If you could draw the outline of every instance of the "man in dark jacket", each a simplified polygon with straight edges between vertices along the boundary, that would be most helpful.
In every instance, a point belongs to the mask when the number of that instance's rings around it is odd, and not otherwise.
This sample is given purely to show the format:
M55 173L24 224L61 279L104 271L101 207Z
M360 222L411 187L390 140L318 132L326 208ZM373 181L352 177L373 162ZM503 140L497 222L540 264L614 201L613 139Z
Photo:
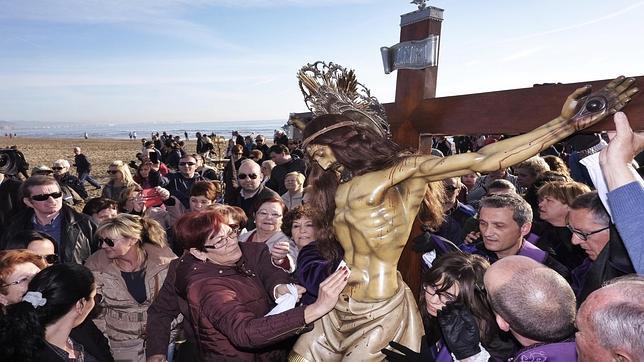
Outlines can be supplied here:
M173 196L180 200L183 205L186 209L190 208L189 202L190 196L190 190L195 181L208 181L196 172L197 164L197 160L191 155L185 155L180 158L178 164L179 168L179 172L168 174L168 183L165 187L170 193Z
M31 177L24 182L21 188L21 195L23 203L29 208L15 217L5 230L0 245L2 249L14 236L17 232L24 230L34 230L46 233L56 241L59 259L63 262L75 262L81 264L99 247L93 236L96 229L95 225L89 216L77 212L72 208L63 204L61 188L56 180L52 177L36 175Z
M100 183L90 175L91 169L91 164L88 159L81 151L80 147L74 147L74 166L76 166L78 178L82 184L85 180L97 189L101 189Z
M288 173L296 171L306 176L306 165L304 160L300 159L295 159L291 157L290 152L287 146L281 144L270 146L269 150L270 158L274 161L276 165L271 172L271 176L266 185L267 186L281 195L287 192L284 182L285 178Z
M241 162L238 172L238 182L240 187L235 199L229 204L232 206L237 206L243 209L248 219L246 227L249 230L255 228L254 217L254 207L257 202L272 197L280 197L277 193L261 184L262 176L260 167L254 160L246 159Z

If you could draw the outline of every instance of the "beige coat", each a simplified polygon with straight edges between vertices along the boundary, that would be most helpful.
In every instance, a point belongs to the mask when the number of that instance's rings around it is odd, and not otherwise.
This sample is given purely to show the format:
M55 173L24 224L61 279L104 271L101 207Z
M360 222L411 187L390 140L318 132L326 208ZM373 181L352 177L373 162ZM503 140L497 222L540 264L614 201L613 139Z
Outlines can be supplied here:
M144 346L146 335L147 310L158 294L166 277L169 264L177 256L167 247L161 248L151 244L144 244L144 249L148 255L144 265L147 300L141 305L132 297L128 290L120 271L111 260L107 258L104 250L99 250L88 258L85 265L91 270L94 275L96 282L97 293L103 296L100 314L94 321L108 339L115 361L145 361Z

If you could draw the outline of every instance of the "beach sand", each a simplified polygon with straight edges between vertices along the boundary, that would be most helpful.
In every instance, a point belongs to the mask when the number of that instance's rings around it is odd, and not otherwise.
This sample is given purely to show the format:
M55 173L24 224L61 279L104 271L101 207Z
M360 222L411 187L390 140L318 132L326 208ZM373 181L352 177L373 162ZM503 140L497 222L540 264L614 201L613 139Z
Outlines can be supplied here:
M126 163L136 159L136 154L141 151L141 139L133 140L107 139L67 139L17 138L2 137L0 145L4 148L15 145L22 151L29 165L29 170L38 165L46 165L50 167L56 159L66 159L73 165L74 157L73 148L78 146L91 162L92 166L91 175L103 185L108 181L107 169L110 163L115 160L121 160ZM185 150L189 153L195 153L196 142L194 138L186 143ZM100 190L95 190L87 181L85 185L90 197L100 196ZM76 176L76 168L72 166L70 172Z

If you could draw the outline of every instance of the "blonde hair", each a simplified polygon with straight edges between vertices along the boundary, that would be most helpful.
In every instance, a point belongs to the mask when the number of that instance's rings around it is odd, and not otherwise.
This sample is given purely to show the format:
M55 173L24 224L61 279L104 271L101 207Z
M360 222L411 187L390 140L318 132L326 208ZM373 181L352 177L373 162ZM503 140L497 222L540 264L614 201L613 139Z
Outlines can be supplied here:
M546 161L542 157L538 156L534 156L524 161L513 167L515 170L523 168L529 170L532 175L536 177L542 174L547 171L550 171L550 167Z
M110 163L109 167L115 167L120 171L123 176L123 182L124 186L130 186L134 184L138 185L134 180L129 168L129 166L122 161L120 160L116 160L111 163ZM112 183L112 181L111 181L107 183Z
M295 171L294 171L286 174L284 178L285 179L290 176L295 176L300 185L303 185L305 181L305 177L302 173Z
M134 238L140 240L139 247L144 243L152 244L164 248L167 244L166 233L163 227L156 221L147 217L142 217L125 213L121 213L114 218L105 220L99 225L96 231L96 236L111 237L125 237Z

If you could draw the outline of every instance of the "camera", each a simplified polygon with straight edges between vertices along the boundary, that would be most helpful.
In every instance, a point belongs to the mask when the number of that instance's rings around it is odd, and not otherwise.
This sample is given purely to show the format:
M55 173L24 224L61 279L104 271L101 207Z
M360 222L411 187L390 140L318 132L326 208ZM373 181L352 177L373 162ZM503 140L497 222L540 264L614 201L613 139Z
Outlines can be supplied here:
M17 150L9 148L0 149L0 173L7 175L16 175L19 171L28 167L23 154Z

